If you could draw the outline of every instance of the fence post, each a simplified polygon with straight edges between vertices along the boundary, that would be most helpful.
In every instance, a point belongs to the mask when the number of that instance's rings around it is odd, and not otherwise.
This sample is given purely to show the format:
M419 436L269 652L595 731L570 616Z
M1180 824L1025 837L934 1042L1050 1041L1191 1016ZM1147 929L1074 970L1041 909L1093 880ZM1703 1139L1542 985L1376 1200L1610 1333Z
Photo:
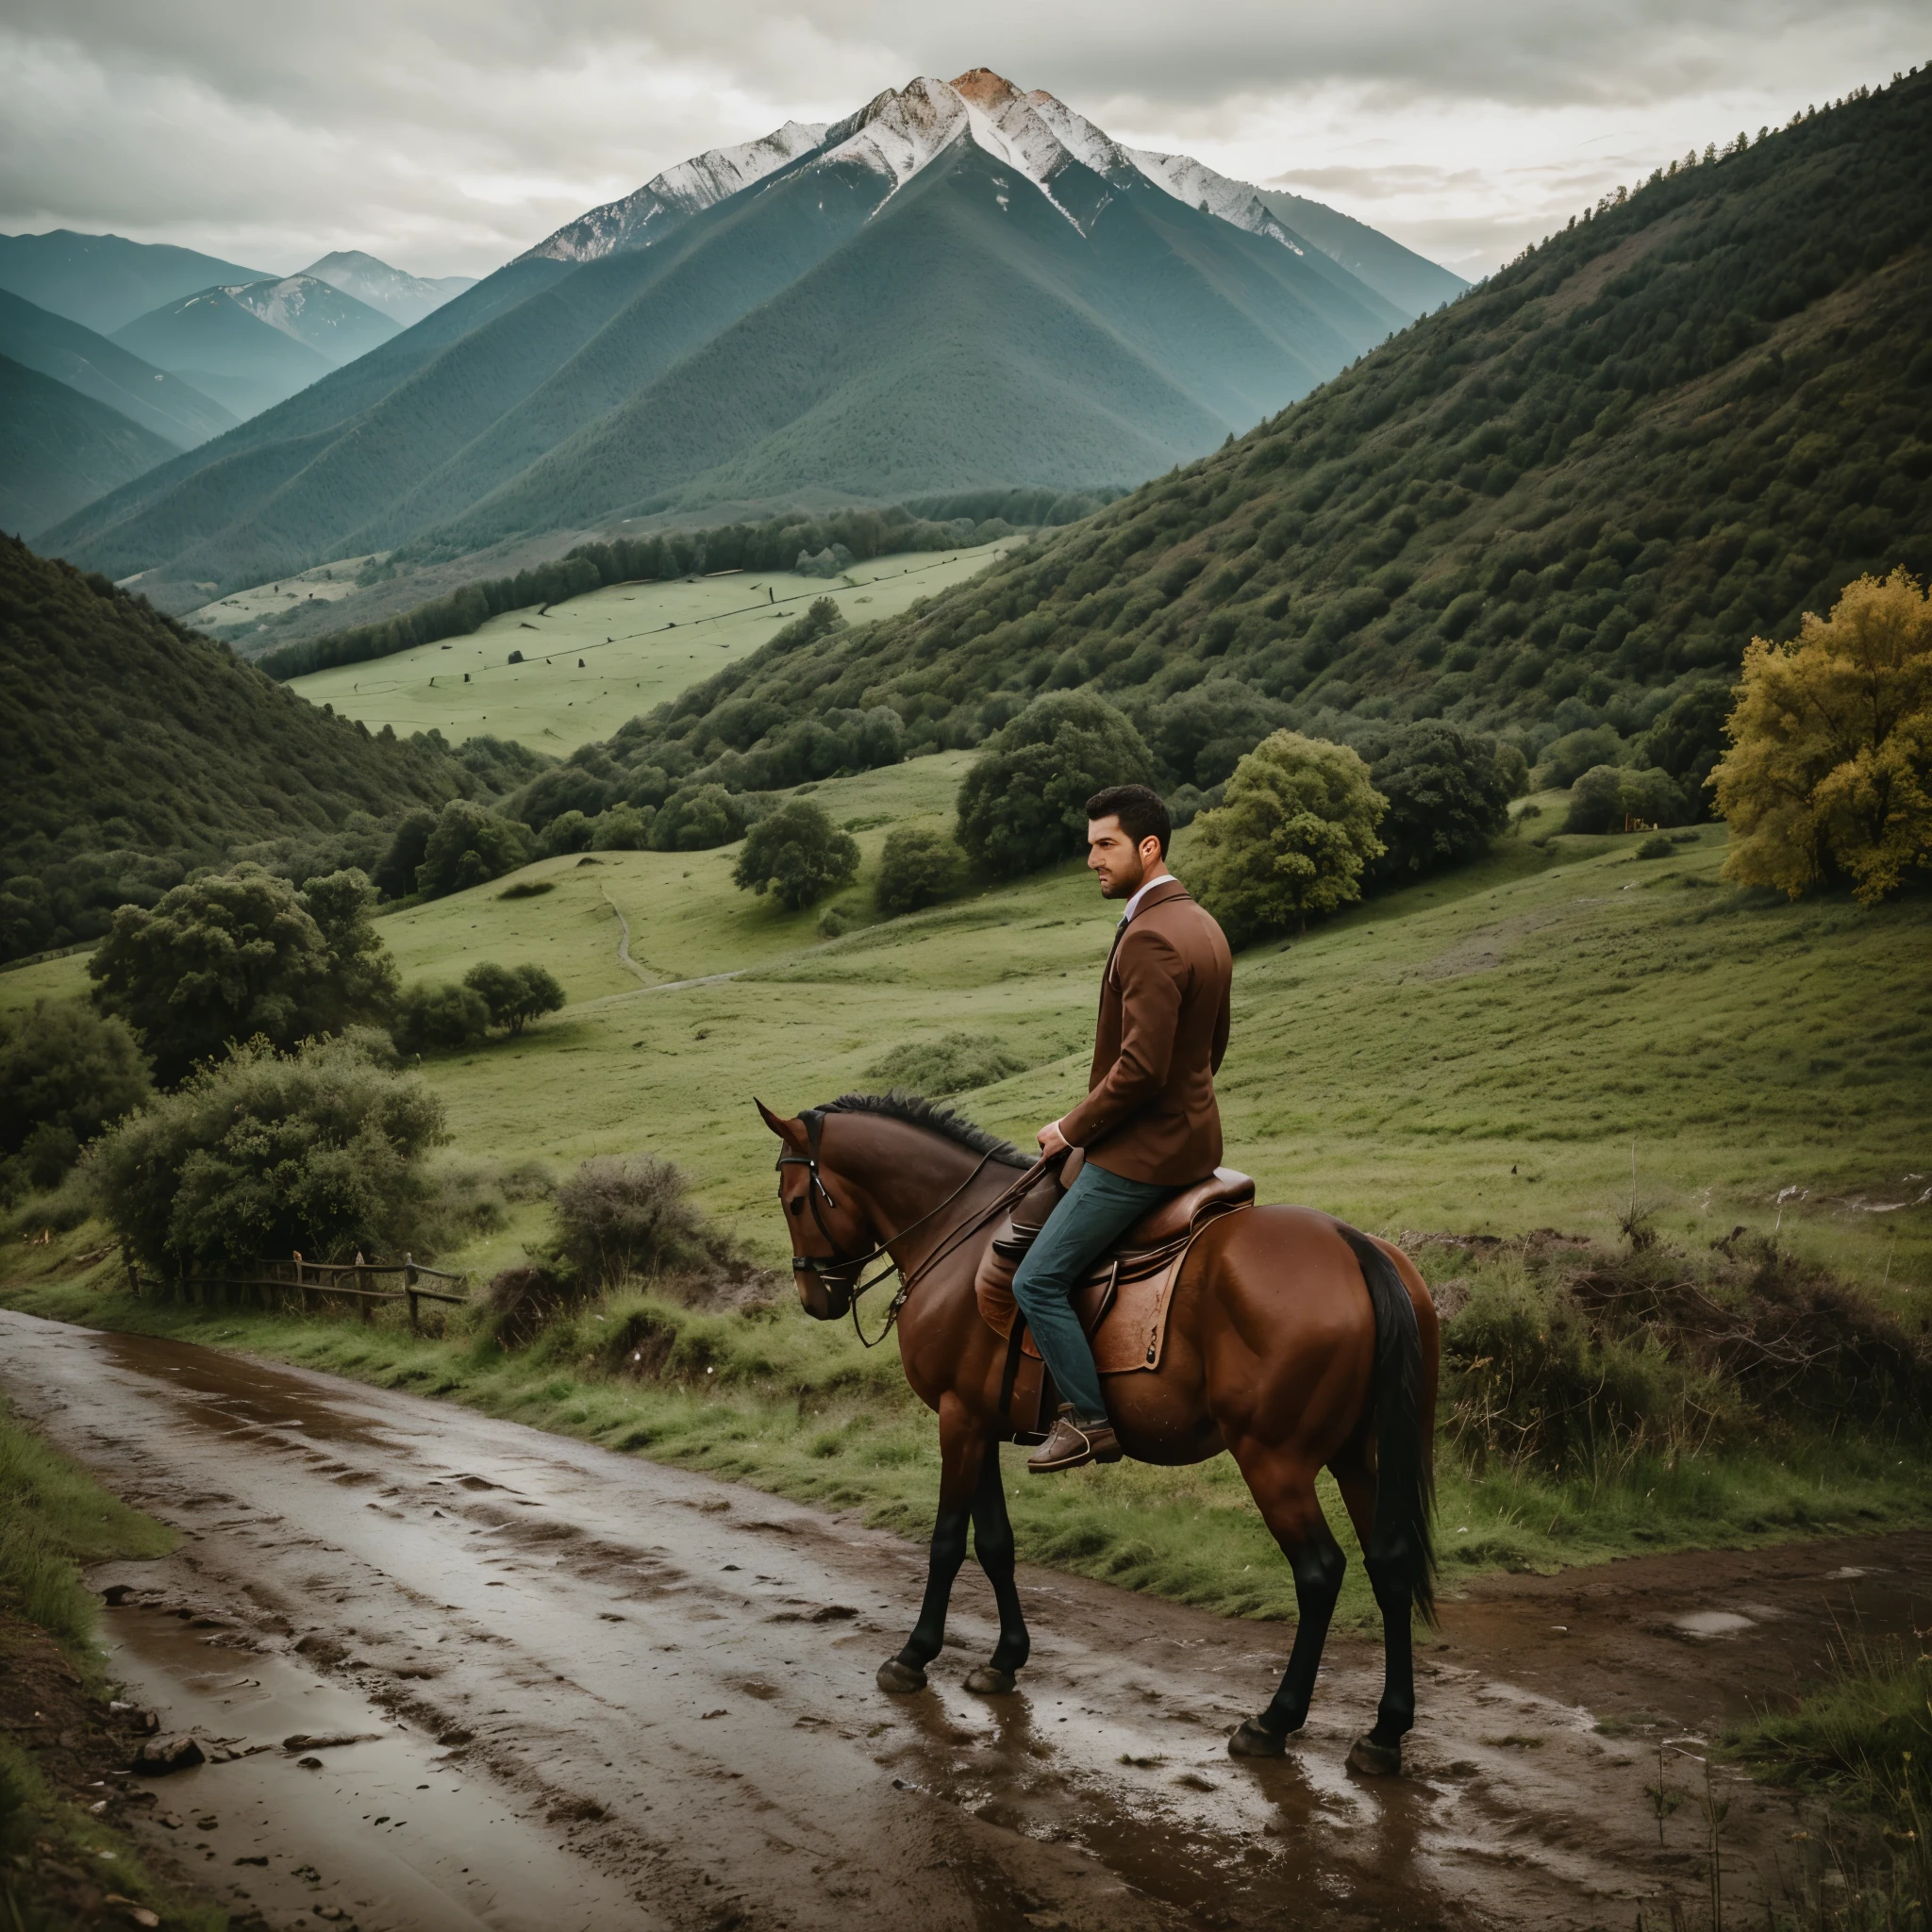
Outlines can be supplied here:
M411 1254L406 1251L404 1274L406 1293L408 1301L409 1324L412 1335L420 1333L419 1323L419 1304L416 1290L418 1276Z
M360 1320L365 1325L372 1321L372 1305L369 1298L373 1291L371 1271L365 1266L358 1266L357 1280L359 1291L358 1298Z

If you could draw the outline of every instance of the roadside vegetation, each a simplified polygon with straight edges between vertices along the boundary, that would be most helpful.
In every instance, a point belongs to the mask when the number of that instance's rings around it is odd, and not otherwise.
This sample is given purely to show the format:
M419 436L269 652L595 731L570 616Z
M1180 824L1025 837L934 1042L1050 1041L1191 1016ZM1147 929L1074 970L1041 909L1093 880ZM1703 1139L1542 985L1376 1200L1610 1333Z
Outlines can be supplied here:
M175 1546L175 1533L104 1491L0 1407L0 1919L11 1932L69 1932L73 1926L105 1924L175 1928L173 1932L220 1932L226 1916L156 1878L119 1824L116 1791L101 1806L102 1774L125 1768L133 1739L124 1717L106 1707L110 1688L97 1637L99 1600L83 1581L82 1566L112 1558L161 1557Z

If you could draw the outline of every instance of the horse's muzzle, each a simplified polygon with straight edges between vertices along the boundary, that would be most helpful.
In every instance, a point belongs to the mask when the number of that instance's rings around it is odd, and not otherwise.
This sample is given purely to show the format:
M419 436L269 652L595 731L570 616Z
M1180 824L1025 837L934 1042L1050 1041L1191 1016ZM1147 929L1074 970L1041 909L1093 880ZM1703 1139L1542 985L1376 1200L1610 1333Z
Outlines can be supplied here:
M793 1272L801 1305L807 1314L816 1320L828 1321L842 1319L851 1309L854 1286L848 1277L823 1273L815 1262L794 1259Z

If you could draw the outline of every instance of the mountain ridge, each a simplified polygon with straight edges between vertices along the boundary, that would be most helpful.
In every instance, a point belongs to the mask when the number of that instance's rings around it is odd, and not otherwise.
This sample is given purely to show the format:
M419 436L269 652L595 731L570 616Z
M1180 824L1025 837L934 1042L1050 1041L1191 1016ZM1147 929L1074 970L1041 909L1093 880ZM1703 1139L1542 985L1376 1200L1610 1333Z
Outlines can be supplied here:
M1265 216L1243 229L1181 201L1071 108L976 69L951 84L922 76L824 128L798 123L740 149L715 151L582 219L277 414L68 520L51 541L117 578L239 588L338 558L416 544L440 557L521 534L818 488L861 502L982 485L1110 487L1189 458L1321 380L1403 325L1403 311ZM952 209L973 264L933 261L901 208ZM848 391L841 401L787 354L779 316L796 338L824 341ZM912 258L960 294L954 309L920 299ZM972 296L974 274L1012 293L1010 323ZM873 234L891 233L907 255L901 288ZM887 301L910 336L886 341L876 320ZM974 379L1000 399L998 420L974 406ZM963 221L961 194L997 218ZM969 311L980 339L962 341L958 316Z

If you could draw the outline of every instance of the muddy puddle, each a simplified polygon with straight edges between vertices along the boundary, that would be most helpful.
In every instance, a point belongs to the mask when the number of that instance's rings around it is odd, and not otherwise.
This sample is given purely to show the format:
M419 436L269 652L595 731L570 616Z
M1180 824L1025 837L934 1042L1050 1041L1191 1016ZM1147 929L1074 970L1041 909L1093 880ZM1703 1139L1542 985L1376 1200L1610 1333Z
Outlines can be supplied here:
M0 1312L0 1378L25 1412L121 1492L183 1528L183 1546L163 1563L107 1565L95 1581L129 1593L107 1620L120 1672L170 1723L249 1754L154 1783L174 1843L281 1927L634 1926L1079 1928L1630 1924L1639 1907L1702 1893L1708 1843L1688 1803L1658 1836L1650 1800L1658 1735L1683 1755L1709 1726L1809 1674L1844 1617L1906 1628L1932 1596L1932 1537L1620 1564L1549 1579L1490 1579L1455 1605L1421 1658L1422 1719L1402 1781L1357 1780L1342 1762L1378 1692L1379 1647L1336 1641L1309 1727L1282 1763L1231 1761L1225 1736L1274 1687L1290 1636L1040 1571L1022 1573L1036 1653L1017 1696L975 1699L960 1684L995 1640L991 1595L969 1565L930 1690L907 1700L880 1693L872 1674L910 1626L924 1576L922 1550L854 1521L417 1398L173 1343L106 1336ZM1719 1773L1732 1804L1721 1855L1740 1911L1779 1897L1803 1807ZM290 1752L291 1736L367 1735L365 1742Z
M276 1925L359 1932L462 1932L528 1926L573 1932L594 1926L658 1923L625 1893L520 1819L487 1780L464 1774L442 1750L354 1691L279 1657L213 1643L183 1619L153 1607L123 1603L103 1618L113 1670L130 1699L158 1713L164 1732L196 1734L215 1760L135 1784L156 1797L141 1825L228 1903L257 1909Z

